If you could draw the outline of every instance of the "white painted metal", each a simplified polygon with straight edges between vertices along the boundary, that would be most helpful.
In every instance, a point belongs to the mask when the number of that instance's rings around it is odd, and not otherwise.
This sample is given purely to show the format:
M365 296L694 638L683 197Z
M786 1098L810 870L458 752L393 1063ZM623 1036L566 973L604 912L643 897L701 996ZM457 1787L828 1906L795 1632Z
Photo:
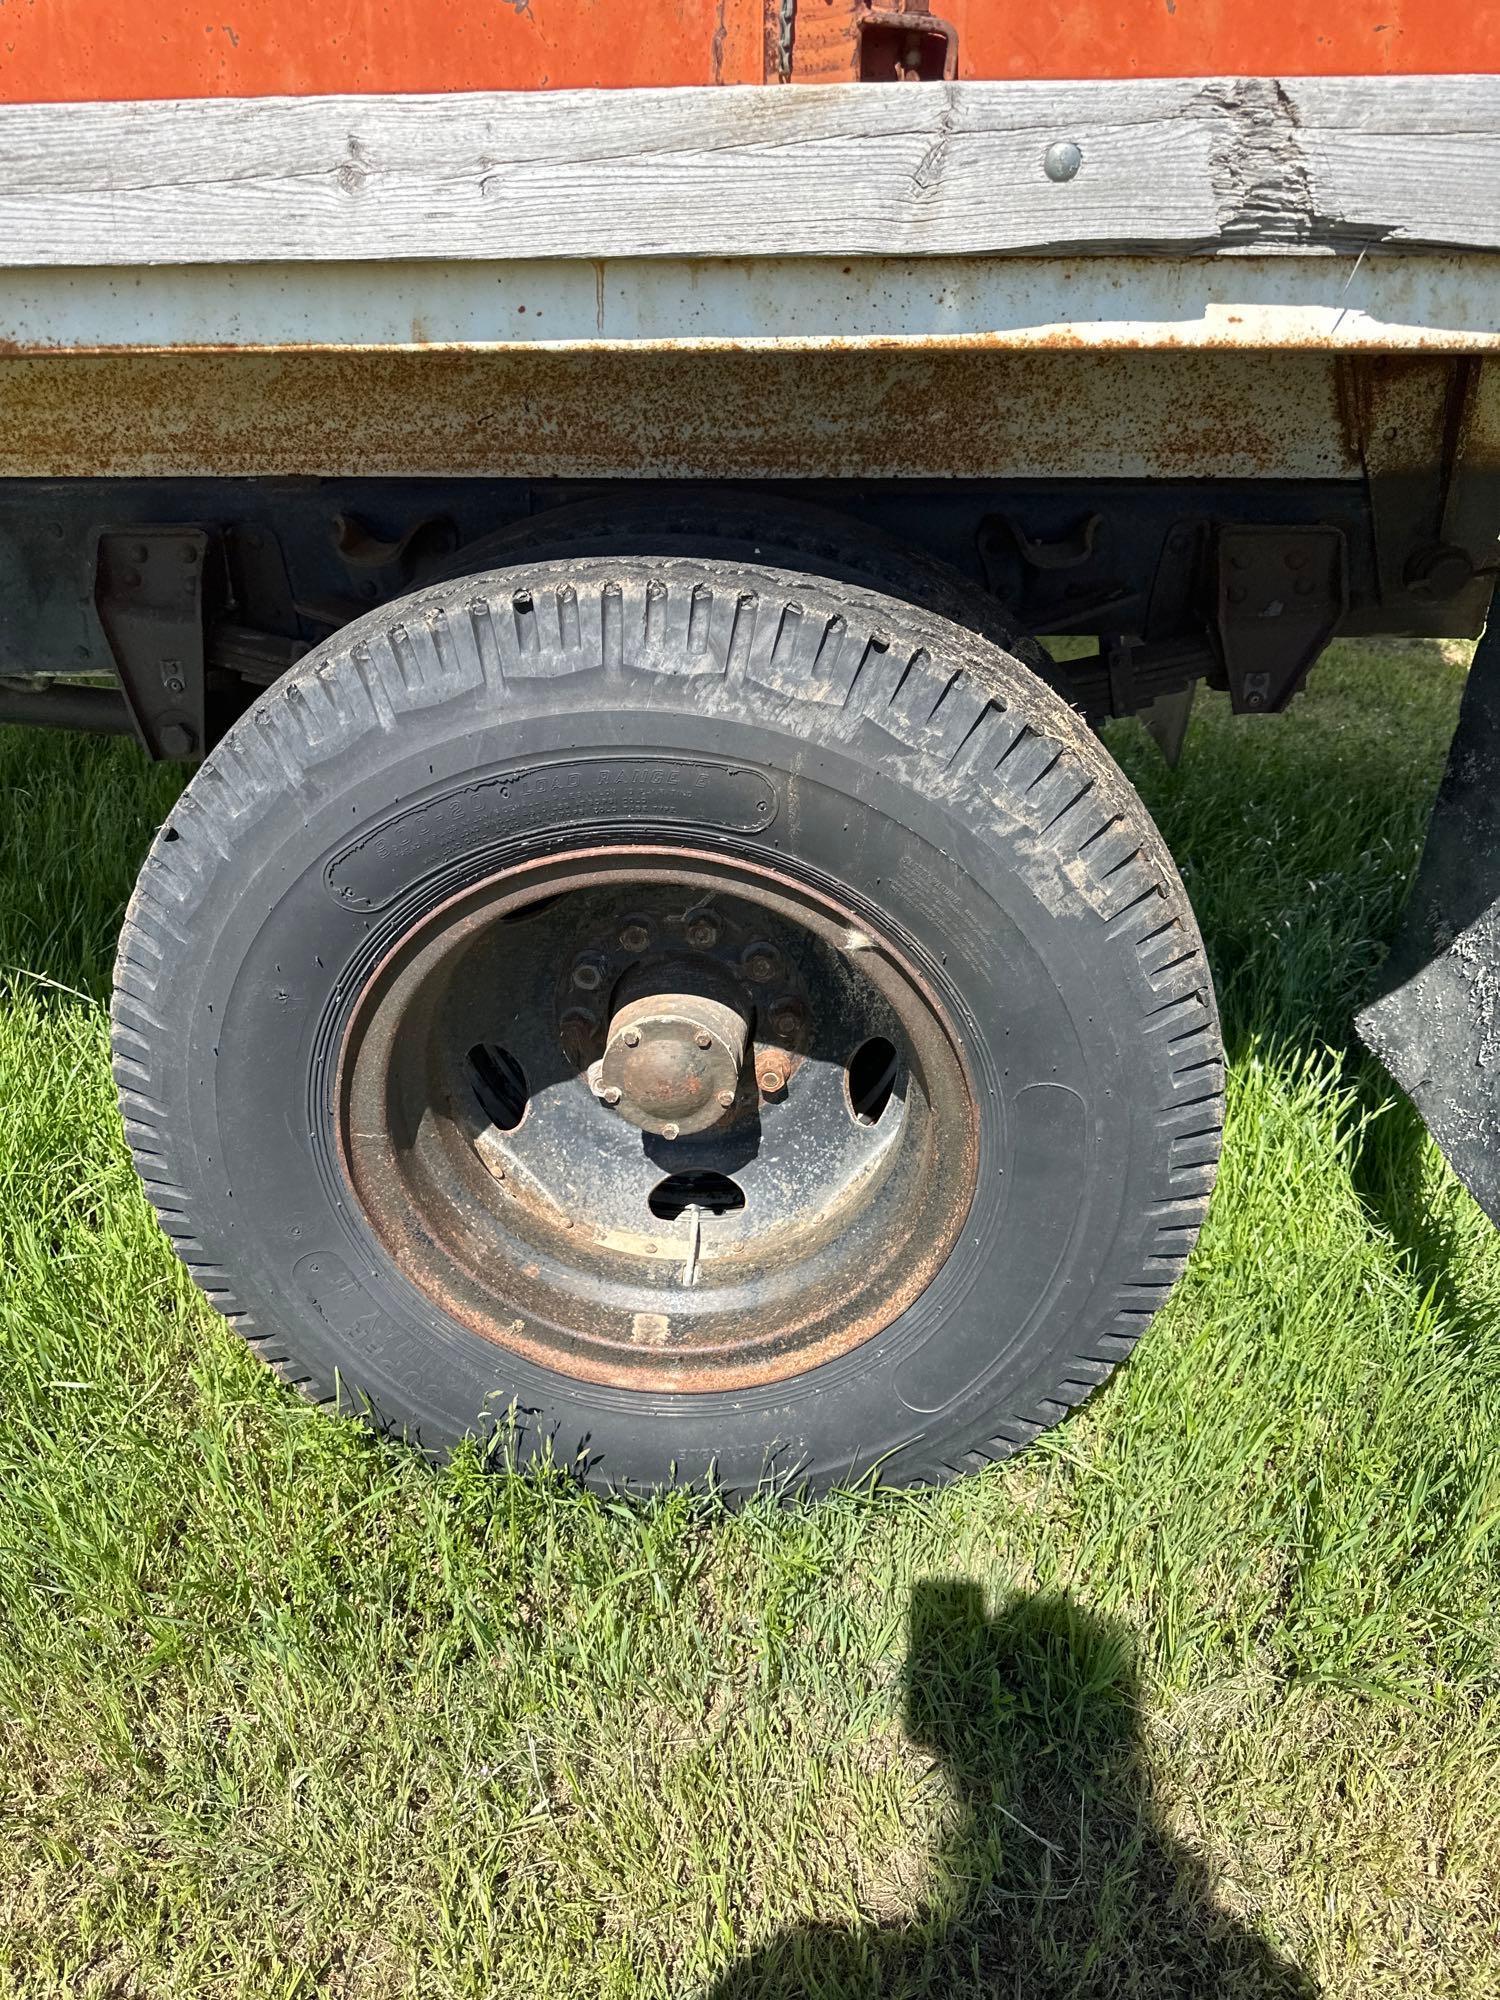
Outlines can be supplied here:
M1475 353L1500 350L1500 255L1428 253L1378 256L767 259L348 263L23 270L0 274L0 342L13 351L215 347L393 347L740 346L980 345L1007 348L1218 348Z

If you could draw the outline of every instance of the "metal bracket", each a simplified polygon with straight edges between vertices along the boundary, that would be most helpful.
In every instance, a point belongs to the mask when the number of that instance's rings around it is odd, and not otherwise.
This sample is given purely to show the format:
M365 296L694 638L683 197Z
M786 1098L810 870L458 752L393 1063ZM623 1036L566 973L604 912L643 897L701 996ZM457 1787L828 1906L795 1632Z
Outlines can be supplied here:
M1096 539L1103 524L1102 515L1092 513L1081 517L1070 531L1051 541L1029 538L1020 523L1010 515L998 514L991 518L1008 530L1026 564L1036 570L1057 570L1074 568L1087 563L1094 553Z
M952 81L957 77L958 37L956 26L925 11L920 0L909 0L909 4L880 7L861 4L857 16L858 54L857 74L862 81Z
M1287 706L1313 664L1343 620L1348 606L1347 555L1343 531L1335 527L1317 525L1294 527L1222 526L1217 535L1216 635L1235 712L1279 712Z
M334 545L348 568L372 576L388 578L393 588L401 588L419 579L423 566L453 552L457 544L457 533L451 520L445 515L424 516L412 522L398 538L390 539L376 535L360 517L349 512L336 515L332 523Z
M203 599L210 535L203 527L142 527L100 533L96 553L94 603L135 733L147 753L156 760L185 761L202 754L206 741L206 692Z

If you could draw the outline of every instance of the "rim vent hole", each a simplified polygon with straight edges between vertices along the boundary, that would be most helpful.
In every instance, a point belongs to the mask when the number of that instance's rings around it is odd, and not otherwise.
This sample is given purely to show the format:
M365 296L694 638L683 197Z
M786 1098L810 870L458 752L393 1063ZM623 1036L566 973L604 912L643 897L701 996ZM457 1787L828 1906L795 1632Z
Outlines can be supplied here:
M716 1216L745 1208L744 1191L728 1176L712 1171L685 1171L672 1175L660 1182L648 1197L648 1208L660 1220L676 1220L690 1207L698 1207Z
M521 1122L529 1104L529 1085L519 1061L507 1050L495 1045L480 1044L469 1050L467 1061L476 1099L485 1116L501 1131L514 1130Z
M884 1037L872 1037L860 1045L849 1058L846 1075L846 1088L851 1114L858 1124L872 1126L878 1123L887 1109L893 1094L898 1071L898 1055L893 1043Z

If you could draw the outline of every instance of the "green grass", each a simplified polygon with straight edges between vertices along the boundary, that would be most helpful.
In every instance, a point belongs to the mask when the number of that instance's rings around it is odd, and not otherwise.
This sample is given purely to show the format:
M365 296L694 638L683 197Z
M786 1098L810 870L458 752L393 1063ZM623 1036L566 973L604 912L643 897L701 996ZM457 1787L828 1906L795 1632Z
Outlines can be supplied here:
M104 1009L113 930L137 860L174 788L122 746L0 733L0 1992L126 1996L875 1994L1492 1996L1500 1992L1496 1521L1500 1521L1500 1249L1393 1089L1349 1048L1347 1024L1398 910L1457 705L1457 650L1344 648L1287 719L1239 722L1207 702L1172 775L1133 726L1114 741L1181 859L1214 955L1233 1060L1225 1171L1192 1269L1128 1371L1023 1459L939 1495L847 1494L815 1508L600 1504L565 1482L492 1477L466 1456L441 1473L284 1393L195 1296L154 1227L122 1147L107 1073Z

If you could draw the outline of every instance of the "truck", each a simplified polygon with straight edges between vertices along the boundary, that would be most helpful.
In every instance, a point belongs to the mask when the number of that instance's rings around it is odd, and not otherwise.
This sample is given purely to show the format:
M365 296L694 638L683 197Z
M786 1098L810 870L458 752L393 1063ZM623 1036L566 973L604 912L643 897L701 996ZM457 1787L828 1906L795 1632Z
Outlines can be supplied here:
M229 24L194 0L49 0L0 22L0 720L131 735L147 756L195 767L147 857L120 932L111 1032L124 1129L161 1224L207 1297L290 1385L439 1454L470 1433L612 1489L939 1483L1026 1446L1124 1361L1181 1274L1207 1207L1220 1144L1225 1073L1211 975L1179 871L1098 725L1136 715L1175 758L1199 682L1246 715L1280 715L1339 635L1480 638L1424 858L1389 966L1357 1023L1491 1218L1499 1219L1500 624L1485 632L1500 535L1500 0L1448 17L1418 0L1088 1L1026 10L914 0L392 0L238 0Z

